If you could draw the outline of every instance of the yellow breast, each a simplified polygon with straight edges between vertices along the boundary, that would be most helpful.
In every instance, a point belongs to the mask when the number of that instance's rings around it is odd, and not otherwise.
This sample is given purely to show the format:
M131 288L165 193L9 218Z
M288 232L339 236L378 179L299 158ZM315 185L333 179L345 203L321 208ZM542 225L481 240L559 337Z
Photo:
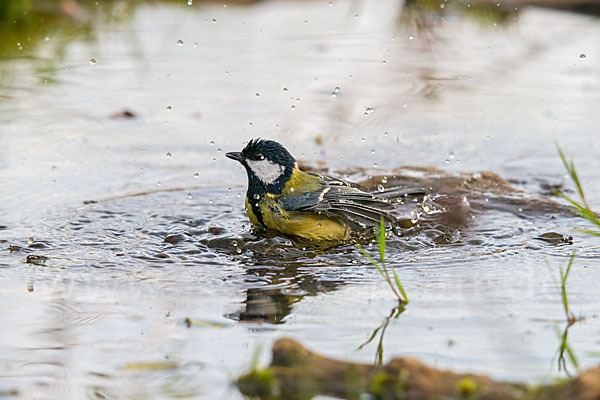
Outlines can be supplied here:
M291 236L295 236L314 241L345 241L350 239L350 231L348 227L337 219L313 212L286 211L277 199L279 196L267 194L259 200L259 206L262 212L262 219L266 227ZM283 196L294 196L312 190L319 189L318 178L304 173L296 168L281 194ZM254 225L261 226L246 197L245 206L250 222Z
M309 240L320 241L344 241L350 239L349 228L336 219L324 215L311 212L305 212L285 211L275 199L267 197L261 204L261 208L263 215L263 221L268 228L273 229L288 235L301 237Z

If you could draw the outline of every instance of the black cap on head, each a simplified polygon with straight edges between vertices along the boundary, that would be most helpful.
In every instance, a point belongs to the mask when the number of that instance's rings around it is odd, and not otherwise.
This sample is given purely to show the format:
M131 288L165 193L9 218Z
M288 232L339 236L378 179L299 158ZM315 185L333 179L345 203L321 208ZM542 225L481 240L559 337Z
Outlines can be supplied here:
M240 154L246 159L251 160L261 160L266 159L274 163L287 167L293 168L295 164L295 159L280 143L270 140L252 139L245 147Z
M279 194L291 177L296 166L296 159L280 144L272 140L252 139L244 148L241 152L234 152L226 153L226 156L241 163L245 168L247 172L249 181L248 194L251 198L256 194L261 196L265 193Z

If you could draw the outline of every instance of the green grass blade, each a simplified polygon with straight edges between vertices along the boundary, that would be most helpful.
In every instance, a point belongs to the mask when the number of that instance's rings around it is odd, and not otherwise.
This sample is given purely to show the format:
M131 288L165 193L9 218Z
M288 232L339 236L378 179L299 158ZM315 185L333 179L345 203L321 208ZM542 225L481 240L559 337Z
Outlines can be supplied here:
M577 228L576 227L575 231L586 234L590 235L599 236L600 236L600 231L595 231L587 229Z
M574 249L570 257L569 262L565 271L564 276L563 284L565 284L572 266L575 257L576 251L576 249Z
M569 174L572 180L575 184L578 193L583 201L585 201L585 198L582 187L575 168L573 161L567 161L566 157L563 152L561 148L557 145L556 147L562 162L565 168Z
M406 304L408 304L409 300L404 288L400 281L395 269L392 268L393 273L395 281L396 284L400 292L401 293Z
M557 193L557 195L567 201L571 204L573 208L573 212L600 227L600 221L594 212L593 212L573 199L566 195L562 193Z
M563 306L568 319L569 316L569 307L568 300L567 296L566 291L563 286L562 295Z
M384 257L385 251L386 234L383 215L382 217L381 215L380 222L380 227L378 237L379 252L382 265L385 265Z
M361 350L362 349L372 341L376 336L379 331L383 326L384 325L380 325L379 327L374 330L368 340L366 341L357 348L357 350Z
M578 361L571 348L569 344L565 342L565 350L573 366L577 369L579 368L579 366Z
M570 164L570 168L569 172L571 176L571 177L575 184L579 195L581 199L585 202L585 196L579 179L573 162L571 160Z
M359 245L357 245L357 246L362 253L369 259L371 263L375 266L382 276L383 277L385 278L385 275L382 269L381 268L369 254Z
M568 172L569 170L569 166L565 156L561 148L557 145L556 144L557 150L565 168Z

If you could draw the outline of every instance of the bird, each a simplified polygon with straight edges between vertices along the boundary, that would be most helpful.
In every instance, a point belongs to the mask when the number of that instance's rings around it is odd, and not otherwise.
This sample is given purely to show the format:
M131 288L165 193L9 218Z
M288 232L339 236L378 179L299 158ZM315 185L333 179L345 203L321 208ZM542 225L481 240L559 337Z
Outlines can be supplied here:
M258 229L273 230L290 237L303 239L313 243L339 243L356 242L358 238L374 233L374 228L380 226L382 217L385 227L393 227L398 220L392 213L396 205L387 199L392 195L399 195L393 191L387 191L386 196L379 196L364 189L354 183L324 175L305 172L299 169L297 161L286 148L276 141L263 139L251 139L241 152L229 152L225 154L228 158L240 162L247 172L248 187L245 199L245 208L251 224ZM410 191L402 191L401 195L420 193L420 190Z

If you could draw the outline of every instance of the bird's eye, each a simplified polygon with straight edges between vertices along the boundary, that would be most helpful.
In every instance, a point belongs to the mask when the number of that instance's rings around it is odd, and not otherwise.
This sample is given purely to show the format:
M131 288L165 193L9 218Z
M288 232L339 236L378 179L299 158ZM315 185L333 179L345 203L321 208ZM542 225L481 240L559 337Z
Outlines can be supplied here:
M265 156L259 153L259 154L256 155L257 159L260 160L264 160L265 158Z

